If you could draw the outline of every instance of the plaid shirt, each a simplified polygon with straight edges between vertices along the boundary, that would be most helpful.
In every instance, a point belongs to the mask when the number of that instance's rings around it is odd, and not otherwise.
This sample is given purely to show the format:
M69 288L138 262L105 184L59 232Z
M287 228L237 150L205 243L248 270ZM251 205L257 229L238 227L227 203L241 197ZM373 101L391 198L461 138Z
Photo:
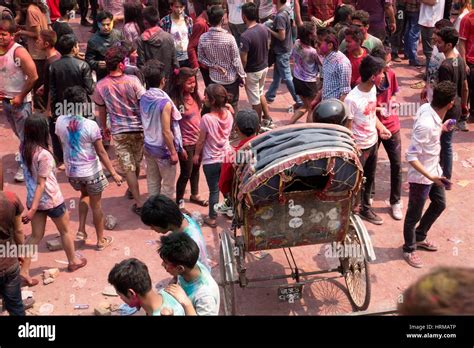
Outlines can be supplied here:
M350 82L351 81L352 69L349 59L340 51L334 51L327 55L324 59L322 68L323 80L322 99L325 100L331 98L339 99L342 95L347 94L351 91Z
M198 61L205 66L209 67L210 77L213 82L225 85L235 82L238 76L245 77L245 73L241 62L239 50L234 37L225 30L221 28L211 27L208 32L203 34L199 40L198 51ZM218 66L223 68L227 71L223 75L216 67Z
M418 12L420 9L420 0L399 0L398 4L402 5L402 3L405 7L405 11L410 12Z
M309 17L313 16L324 21L328 20L334 16L336 8L341 4L342 4L342 0L308 0L308 15Z
M171 33L172 22L171 18L171 14L162 18L159 25L165 31L169 33ZM192 33L193 21L191 17L184 14L184 18L186 25L188 29L188 37L191 37Z

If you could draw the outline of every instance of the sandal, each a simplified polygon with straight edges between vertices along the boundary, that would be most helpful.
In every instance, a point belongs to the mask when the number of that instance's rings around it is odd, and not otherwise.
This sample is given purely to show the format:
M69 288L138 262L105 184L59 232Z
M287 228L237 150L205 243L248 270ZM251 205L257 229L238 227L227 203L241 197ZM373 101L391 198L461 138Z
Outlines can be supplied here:
M80 231L79 230L76 234L75 239L75 241L86 241L88 236L86 232Z
M416 83L415 83L410 86L410 88L415 89L423 89L426 85L427 84L423 81L421 81Z
M191 195L190 200L190 202L200 205L200 206L207 207L209 204L208 200L199 199L193 198Z
M212 224L211 221L212 219L209 217L205 217L207 218L204 218L203 222L207 225L212 228L216 228L217 227L217 223L214 221Z
M81 258L81 263L79 264L72 264L68 265L68 268L67 268L69 272L73 272L87 265L87 259L85 258Z
M104 250L104 249L112 244L114 239L110 236L108 236L103 238L103 241L97 244L97 250L100 251Z
M22 276L21 277L21 287L33 287L39 284L39 280L37 279L32 278L32 279L29 283L27 279Z
M141 209L141 207L137 207L137 206L136 202L135 204L133 204L131 208L133 212L139 216L141 216L142 207Z

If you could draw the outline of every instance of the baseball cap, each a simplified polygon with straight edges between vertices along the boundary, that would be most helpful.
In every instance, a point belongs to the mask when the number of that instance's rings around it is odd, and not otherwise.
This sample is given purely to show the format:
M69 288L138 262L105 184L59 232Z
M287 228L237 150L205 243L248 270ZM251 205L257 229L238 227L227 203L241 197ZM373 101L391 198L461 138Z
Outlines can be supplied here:
M259 119L256 110L241 110L237 112L235 117L235 121L238 128L245 136L250 136L256 133L258 129L259 125Z

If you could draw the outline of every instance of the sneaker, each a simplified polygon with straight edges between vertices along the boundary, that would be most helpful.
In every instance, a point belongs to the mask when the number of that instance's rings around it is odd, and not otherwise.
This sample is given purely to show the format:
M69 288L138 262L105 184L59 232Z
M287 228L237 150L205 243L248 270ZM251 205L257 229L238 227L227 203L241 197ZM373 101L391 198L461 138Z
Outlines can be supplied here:
M396 220L402 220L403 216L402 210L401 203L391 204L392 217Z
M468 125L467 127L467 123L464 119L463 121L459 121L457 124L457 130L465 132L468 132L469 130Z
M233 207L226 201L228 200L224 200L224 202L215 204L214 206L214 210L219 214L227 215L229 218L233 217Z
M423 240L425 241L415 243L417 244L417 248L423 249L429 251L438 251L438 246L433 242L427 239Z
M423 264L421 260L418 256L416 252L410 252L412 253L404 252L403 255L404 260L411 266L417 268L422 268L423 266Z
M359 216L365 220L376 225L382 225L384 221L383 220L383 219L376 214L375 213L372 209L367 209L369 210L363 210L359 212Z
M20 166L19 166L16 173L14 177L14 180L17 182L23 182L25 181L22 167Z
M271 118L269 119L263 119L261 123L261 127L266 128L272 129L276 126L275 125L272 119Z

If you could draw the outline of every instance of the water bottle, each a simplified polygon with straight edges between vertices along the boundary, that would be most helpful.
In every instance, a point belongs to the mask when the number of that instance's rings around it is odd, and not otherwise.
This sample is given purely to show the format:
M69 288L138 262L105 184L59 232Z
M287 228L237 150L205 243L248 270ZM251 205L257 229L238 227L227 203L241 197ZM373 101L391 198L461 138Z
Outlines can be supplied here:
M198 211L194 211L191 216L194 221L200 226L202 226L204 221L203 220L201 213Z

